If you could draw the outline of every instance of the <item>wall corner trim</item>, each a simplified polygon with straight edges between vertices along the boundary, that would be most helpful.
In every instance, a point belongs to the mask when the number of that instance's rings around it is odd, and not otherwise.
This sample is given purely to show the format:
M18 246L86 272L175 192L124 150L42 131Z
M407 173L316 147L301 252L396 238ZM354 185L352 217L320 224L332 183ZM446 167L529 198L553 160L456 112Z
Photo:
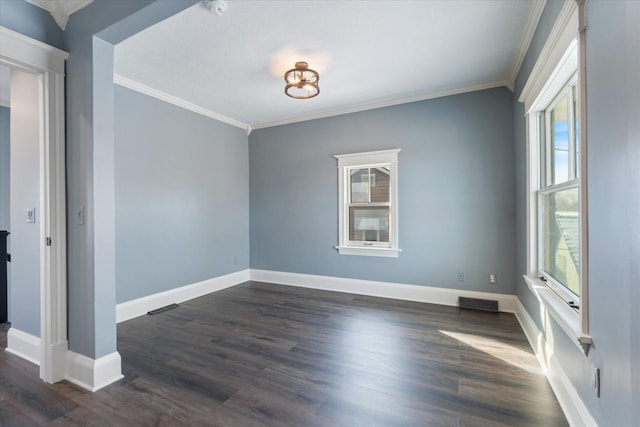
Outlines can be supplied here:
M154 294L118 304L116 307L116 321L118 323L147 314L147 312L173 303L180 303L189 300L214 292L248 281L250 276L248 268L240 271L202 281L166 291Z
M94 359L68 350L66 364L66 374L65 379L74 384L89 391L94 392L122 378L121 367L121 359L120 355L117 351L109 354L98 359Z
M500 311L513 313L516 308L517 299L514 295L482 292L417 285L383 282L355 279L264 270L250 269L250 280L294 286L386 298L435 304L453 306L458 306L458 296L498 300Z
M40 338L19 330L11 326L7 333L7 346L6 351L24 359L39 366L40 364L40 348L41 340Z
M598 425L594 419L586 406L571 383L570 379L557 359L554 352L550 349L544 335L539 329L520 300L516 297L515 311L514 312L523 330L541 365L559 403L570 425L574 426L597 427Z

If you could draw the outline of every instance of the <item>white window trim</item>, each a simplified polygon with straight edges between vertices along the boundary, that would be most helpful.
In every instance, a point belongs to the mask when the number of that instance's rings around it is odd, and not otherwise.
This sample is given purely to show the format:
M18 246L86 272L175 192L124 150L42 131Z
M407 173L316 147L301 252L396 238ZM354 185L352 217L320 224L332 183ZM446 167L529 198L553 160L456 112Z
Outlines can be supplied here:
M585 64L584 13L584 2L571 0L566 0L558 18L523 90L519 101L525 103L527 142L527 272L524 278L529 288L562 329L586 354L592 342L589 332L588 313L588 266L586 153L587 149ZM576 72L578 72L579 112L579 120L581 143L578 160L580 164L579 190L580 200L580 310L576 310L567 304L567 300L559 295L552 284L540 280L538 257L539 253L539 228L540 152L539 148L541 112L548 106ZM565 185L575 185L574 180Z
M398 244L398 183L397 174L399 149L386 150L358 153L334 155L338 162L339 231L339 242L336 248L341 255L353 255L387 257L398 257L400 250ZM389 244L384 247L376 246L355 245L349 241L347 220L349 205L347 196L349 191L347 187L349 181L347 175L348 169L356 166L369 167L383 165L390 164L390 217L389 226L390 238Z

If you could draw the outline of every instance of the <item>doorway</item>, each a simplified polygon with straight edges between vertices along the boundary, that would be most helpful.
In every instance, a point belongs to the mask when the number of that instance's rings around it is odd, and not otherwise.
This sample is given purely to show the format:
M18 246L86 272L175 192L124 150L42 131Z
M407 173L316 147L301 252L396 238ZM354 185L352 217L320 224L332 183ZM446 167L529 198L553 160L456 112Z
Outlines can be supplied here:
M29 320L20 320L30 332L39 329L37 336L13 327L7 333L8 350L40 365L40 378L51 383L64 380L68 347L67 336L66 292L66 250L64 96L64 66L67 53L0 26L0 65L8 67L22 80L27 82L28 90L12 94L11 106L15 105L12 97L29 97L22 100L33 106L32 110L34 126L26 131L37 152L37 158L32 165L37 171L36 182L29 188L36 193L23 211L28 232L36 236L28 256L37 256L39 260L36 284L39 296L32 299L31 304L39 308L39 328L27 324ZM12 218L12 225L22 223L20 218ZM10 129L13 134L22 132ZM11 300L16 301L16 295L12 295ZM16 105L22 104L17 99ZM17 249L14 244L12 251Z

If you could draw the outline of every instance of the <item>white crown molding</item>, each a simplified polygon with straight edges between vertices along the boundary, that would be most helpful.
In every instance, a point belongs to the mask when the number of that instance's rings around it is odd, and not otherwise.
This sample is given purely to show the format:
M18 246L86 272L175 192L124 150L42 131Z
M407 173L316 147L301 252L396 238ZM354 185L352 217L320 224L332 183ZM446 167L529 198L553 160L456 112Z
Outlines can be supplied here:
M65 379L74 384L89 391L94 392L122 378L121 367L121 359L120 355L117 351L97 359L90 358L72 351L68 351L66 361L66 374Z
M500 312L515 312L517 299L516 295L491 293L465 290L396 283L364 280L284 272L265 270L250 269L250 280L331 291L411 301L451 306L457 306L459 297L468 297L498 300Z
M380 108L432 99L493 88L505 86L509 86L509 80L500 80L492 81L455 88L446 89L422 94L410 97L399 98L358 105L351 107L284 119L275 121L252 124L251 126L253 130L318 119L359 112Z
M40 364L40 338L19 330L12 326L7 333L7 344L6 351L39 366Z
M541 51L522 91L518 100L525 103L525 110L526 112L534 101L533 97L540 93L542 88L565 52L574 39L578 37L578 3L574 0L565 0L562 8L550 33L544 46Z
M62 30L65 30L69 17L74 13L90 4L94 0L24 0L27 2L48 11Z
M570 425L574 426L597 427L597 423L593 418L588 409L573 386L567 374L557 359L553 350L552 344L547 341L545 335L540 331L528 312L518 298L516 304L515 314L538 360L541 365L559 403Z
M162 292L143 297L116 305L116 322L122 322L140 316L145 315L149 311L156 309L175 303L179 303L230 287L245 282L249 280L249 270L247 269L233 273Z
M520 43L518 51L510 69L508 81L509 81L509 88L513 91L515 87L515 81L525 57L544 9L547 0L534 0Z
M253 130L330 117L374 109L420 101L470 92L505 86L509 87L509 81L504 79L437 91L426 93L412 97L398 98L371 103L340 109L289 118L280 120L255 124L248 124L223 115L192 103L117 74L114 74L114 83L127 88L208 117L242 129L249 135Z
M166 93L117 74L114 74L114 83L124 87L152 97L213 119L242 129L249 133L251 128L250 125L199 106L175 96Z

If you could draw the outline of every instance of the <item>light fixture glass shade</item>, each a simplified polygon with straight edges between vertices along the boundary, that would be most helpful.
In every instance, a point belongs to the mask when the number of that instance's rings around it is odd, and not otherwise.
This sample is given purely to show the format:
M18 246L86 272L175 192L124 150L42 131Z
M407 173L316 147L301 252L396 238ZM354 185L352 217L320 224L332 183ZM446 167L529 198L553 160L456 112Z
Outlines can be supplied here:
M308 63L301 61L295 63L295 68L288 70L284 75L284 79L286 83L285 90L285 94L293 98L300 99L305 99L314 97L318 95L320 90L318 86L319 76L316 71L308 68Z

